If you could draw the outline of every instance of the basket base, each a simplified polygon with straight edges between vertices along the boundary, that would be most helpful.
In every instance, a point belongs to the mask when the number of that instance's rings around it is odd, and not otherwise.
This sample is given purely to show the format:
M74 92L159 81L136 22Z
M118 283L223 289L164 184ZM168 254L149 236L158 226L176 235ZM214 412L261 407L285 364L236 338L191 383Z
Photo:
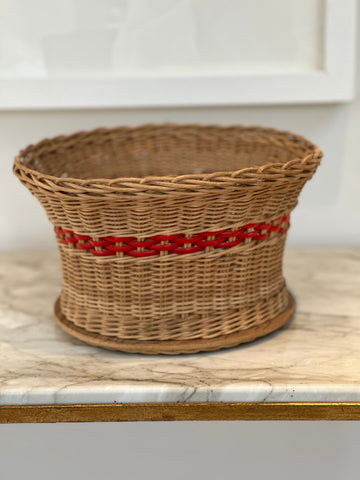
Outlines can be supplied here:
M123 340L112 337L90 332L74 324L65 317L60 308L60 297L56 300L54 312L56 321L65 332L93 346L99 346L108 349L132 353L153 354L184 354L197 353L203 351L213 351L236 346L240 344L250 342L258 338L269 334L278 329L291 319L295 311L295 299L289 291L289 302L287 307L282 313L272 320L236 333L216 337L207 339L155 341Z

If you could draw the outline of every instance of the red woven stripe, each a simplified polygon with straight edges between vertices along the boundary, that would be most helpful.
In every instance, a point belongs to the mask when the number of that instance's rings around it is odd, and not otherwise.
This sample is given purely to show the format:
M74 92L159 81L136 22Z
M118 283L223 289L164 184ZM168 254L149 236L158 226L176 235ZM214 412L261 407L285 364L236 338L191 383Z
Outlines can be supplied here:
M281 216L268 223L253 223L245 225L234 231L229 230L209 231L195 234L189 238L184 234L162 235L151 236L141 240L134 237L122 237L108 236L96 239L96 240L87 235L80 235L66 229L55 227L55 232L60 242L64 244L70 244L75 248L87 251L96 256L112 256L118 254L141 258L141 257L158 256L163 252L170 254L180 254L180 255L202 251L207 248L222 249L226 249L231 248L247 240L256 241L256 242L265 240L272 232L279 234L283 234L289 221L289 216Z

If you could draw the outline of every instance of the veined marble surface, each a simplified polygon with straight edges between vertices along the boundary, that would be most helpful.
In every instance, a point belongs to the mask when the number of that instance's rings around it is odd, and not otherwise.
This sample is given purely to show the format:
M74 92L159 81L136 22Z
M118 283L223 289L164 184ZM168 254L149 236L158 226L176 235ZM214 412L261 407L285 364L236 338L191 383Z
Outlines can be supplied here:
M0 405L147 402L198 402L347 401L360 401L360 249L334 250L314 249L309 250L291 250L286 253L285 276L298 301L297 314L288 326L258 341L231 349L217 352L173 357L126 354L89 346L63 333L52 318L53 304L60 291L61 277L59 258L55 253L0 254Z

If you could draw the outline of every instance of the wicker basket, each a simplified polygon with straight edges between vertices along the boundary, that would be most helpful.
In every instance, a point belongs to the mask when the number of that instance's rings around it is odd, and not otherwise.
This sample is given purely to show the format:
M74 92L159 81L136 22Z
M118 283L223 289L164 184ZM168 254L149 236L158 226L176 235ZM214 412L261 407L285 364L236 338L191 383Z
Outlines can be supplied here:
M166 124L94 130L45 140L20 152L14 163L14 171L21 181L41 202L55 228L63 269L63 289L55 307L55 317L65 331L90 344L130 352L177 354L211 350L238 345L270 333L288 321L294 312L295 304L282 276L282 257L290 213L305 182L311 178L320 162L322 152L306 139L290 133L257 127L230 127Z

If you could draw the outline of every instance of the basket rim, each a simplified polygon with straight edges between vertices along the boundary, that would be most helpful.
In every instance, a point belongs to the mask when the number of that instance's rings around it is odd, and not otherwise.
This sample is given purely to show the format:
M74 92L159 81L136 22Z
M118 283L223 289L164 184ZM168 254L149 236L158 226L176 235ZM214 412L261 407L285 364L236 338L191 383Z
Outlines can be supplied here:
M145 124L133 127L127 126L86 130L68 135L61 135L44 139L21 150L15 158L13 166L14 174L22 181L52 193L77 195L78 194L99 195L115 193L126 193L130 194L147 193L159 194L174 193L187 193L209 188L226 188L240 186L254 186L278 180L290 181L292 177L298 177L310 178L320 163L323 154L319 147L302 136L288 131L268 127L240 125L222 126L222 125L162 123L163 124ZM69 176L65 177L51 175L29 167L24 161L24 157L36 149L53 144L60 146L62 142L79 139L83 140L96 134L106 135L117 131L130 132L151 128L158 131L166 130L173 135L193 129L214 134L216 131L233 136L236 132L261 135L274 145L286 147L287 144L295 145L301 144L308 147L309 153L303 156L297 156L286 162L271 162L260 166L244 167L238 170L172 175L162 175L138 177L94 178L83 179ZM256 143L255 139L248 141Z

